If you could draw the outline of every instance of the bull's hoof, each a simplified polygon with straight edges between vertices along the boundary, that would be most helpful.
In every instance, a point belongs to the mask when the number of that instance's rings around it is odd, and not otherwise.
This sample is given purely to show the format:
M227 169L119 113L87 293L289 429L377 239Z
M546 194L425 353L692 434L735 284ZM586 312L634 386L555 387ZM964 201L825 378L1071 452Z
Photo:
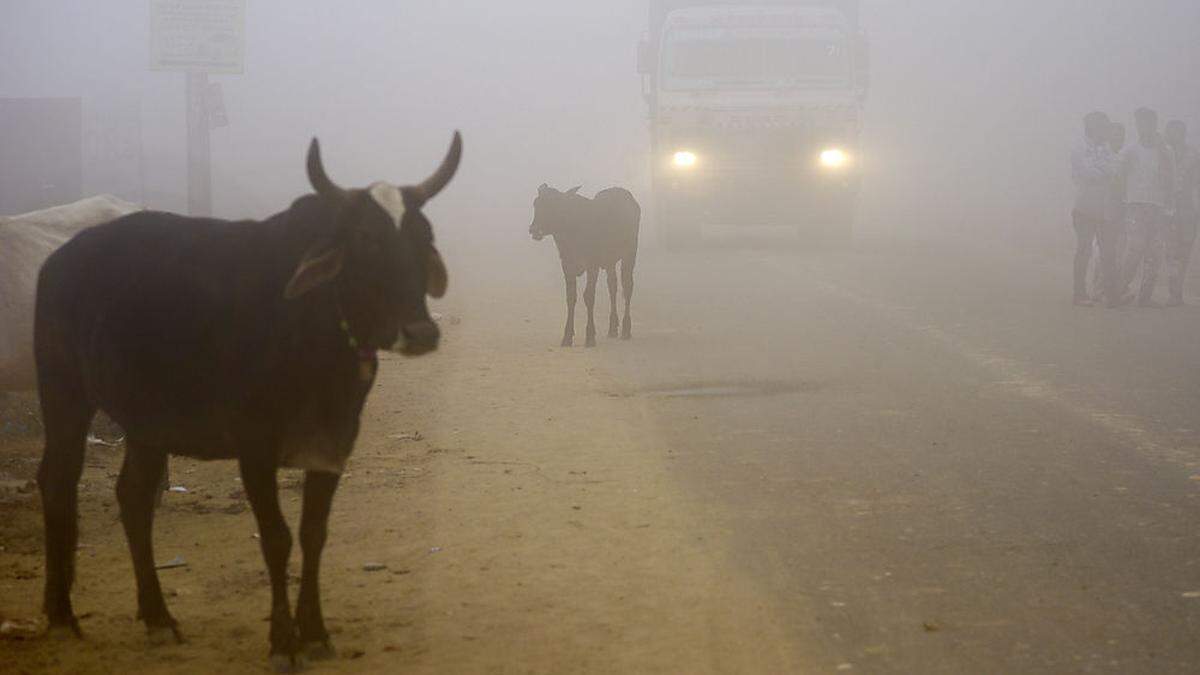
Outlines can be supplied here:
M562 341L560 346L564 348L568 348L573 347L573 337L564 337Z
M597 342L595 336L590 336L586 339L585 346L590 348L597 347Z
M608 334L608 338L612 339L617 338L619 333L617 329L613 328L612 330L611 328Z
M77 621L73 619L68 623L53 623L48 626L46 636L48 639L58 641L68 641L81 640L83 636Z
M307 666L304 656L300 654L290 654L279 653L270 655L269 659L272 670L277 673L298 673L303 671Z
M147 627L147 635L148 643L153 647L158 647L172 645L183 644L184 640L180 632L176 626L154 626L152 627Z
M329 641L314 641L304 644L302 649L305 656L308 660L315 661L321 661L336 658L337 652Z
M627 341L632 339L632 335L630 331L626 331L621 335L621 339Z

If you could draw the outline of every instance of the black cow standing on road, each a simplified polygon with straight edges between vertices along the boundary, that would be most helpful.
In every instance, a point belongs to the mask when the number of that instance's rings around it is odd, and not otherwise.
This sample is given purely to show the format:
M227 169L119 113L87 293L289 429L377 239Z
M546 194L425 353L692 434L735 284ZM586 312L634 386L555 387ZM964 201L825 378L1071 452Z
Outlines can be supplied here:
M562 343L564 347L572 346L574 338L574 317L577 300L577 277L587 272L587 278L584 296L587 312L586 346L595 347L594 301L600 268L606 271L611 305L608 337L617 337L619 329L622 339L630 339L632 335L630 304L634 287L634 270L636 263L641 212L640 206L629 191L621 188L610 188L589 199L578 194L579 186L564 193L543 184L534 203L534 219L529 231L533 239L539 241L546 236L553 236L560 256L566 286L567 316ZM623 325L617 320L617 264L621 266L621 283L625 301Z
M415 356L437 349L440 331L429 315L425 298L444 295L448 278L421 207L451 181L461 158L461 141L457 133L442 166L420 186L397 187L381 182L363 190L338 188L326 175L315 139L308 153L308 177L317 194L299 198L289 209L261 222L231 222L144 211L83 232L51 255L40 272L36 303L35 352L47 443L38 476L45 516L46 558L45 610L53 633L80 634L70 600L77 535L77 492L90 420L99 408L125 429L128 445L116 492L137 580L138 612L153 642L180 640L180 633L165 604L155 568L151 537L156 487L169 453L203 459L237 459L245 490L256 517L271 585L270 655L277 670L295 669L303 656L327 657L333 654L319 604L318 571L333 494L359 431L359 416L375 375L377 349ZM293 541L278 502L276 472L281 466L306 469L300 535L304 566L294 620L289 607L286 566Z

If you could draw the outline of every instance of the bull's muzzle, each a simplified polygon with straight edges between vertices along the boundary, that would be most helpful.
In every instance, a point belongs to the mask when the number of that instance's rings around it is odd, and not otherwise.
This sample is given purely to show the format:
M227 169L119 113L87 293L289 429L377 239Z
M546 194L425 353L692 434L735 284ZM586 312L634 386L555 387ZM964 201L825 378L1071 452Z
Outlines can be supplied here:
M436 350L440 340L440 330L436 323L430 320L414 322L404 325L401 330L399 339L392 350L408 356L419 356Z

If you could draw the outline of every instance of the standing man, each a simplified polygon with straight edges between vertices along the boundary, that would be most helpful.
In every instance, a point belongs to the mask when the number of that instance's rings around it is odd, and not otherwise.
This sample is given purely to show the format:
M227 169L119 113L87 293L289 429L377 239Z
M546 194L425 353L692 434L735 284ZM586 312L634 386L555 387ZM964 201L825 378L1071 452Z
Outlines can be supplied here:
M1144 266L1141 286L1136 296L1140 307L1161 307L1152 300L1163 258L1164 232L1166 225L1166 216L1172 194L1175 177L1173 158L1158 130L1158 113L1145 107L1135 112L1138 141L1124 150L1120 158L1121 175L1126 182L1126 194L1129 222L1128 253L1121 278L1120 292L1125 295L1140 266ZM1132 300L1134 296L1120 298L1121 305Z
M1073 211L1073 226L1078 239L1074 258L1073 303L1079 306L1090 306L1086 284L1086 277L1094 243L1098 241L1101 251L1101 264L1112 263L1111 244L1107 224L1111 192L1118 168L1114 155L1108 145L1111 122L1105 113L1093 112L1084 117L1084 139L1071 153L1072 176L1077 189ZM1114 278L1112 274L1101 274L1106 279Z
M1170 295L1168 306L1179 306L1183 304L1183 289L1200 221L1200 155L1195 148L1187 145L1187 128L1185 122L1174 120L1167 124L1165 131L1165 140L1173 155L1177 173L1173 216L1170 221L1167 257L1168 284Z
M1108 240L1112 245L1107 249L1112 257L1110 263L1104 263L1105 250L1100 250L1099 241L1103 236L1097 235L1097 262L1093 267L1092 299L1098 301L1110 298L1109 307L1116 306L1119 297L1113 295L1119 287L1126 246L1127 235L1125 207L1125 182L1118 171L1111 188L1107 220ZM1116 161L1125 147L1127 137L1126 126L1119 122L1111 122L1108 138L1109 147ZM1106 273L1111 280L1111 287L1105 277Z
M1125 125L1120 122L1112 122L1108 139L1110 148L1113 152L1118 154L1124 150L1127 139L1127 131Z

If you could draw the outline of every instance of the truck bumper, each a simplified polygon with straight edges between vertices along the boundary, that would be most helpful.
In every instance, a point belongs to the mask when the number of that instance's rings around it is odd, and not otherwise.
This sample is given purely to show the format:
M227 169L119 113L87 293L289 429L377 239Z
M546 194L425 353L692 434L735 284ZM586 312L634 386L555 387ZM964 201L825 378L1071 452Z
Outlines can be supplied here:
M802 226L807 223L821 223L840 216L853 208L859 188L858 176L852 175L807 176L791 180L780 180L777 173L764 172L751 174L727 175L663 175L656 178L655 195L660 216L696 225Z

